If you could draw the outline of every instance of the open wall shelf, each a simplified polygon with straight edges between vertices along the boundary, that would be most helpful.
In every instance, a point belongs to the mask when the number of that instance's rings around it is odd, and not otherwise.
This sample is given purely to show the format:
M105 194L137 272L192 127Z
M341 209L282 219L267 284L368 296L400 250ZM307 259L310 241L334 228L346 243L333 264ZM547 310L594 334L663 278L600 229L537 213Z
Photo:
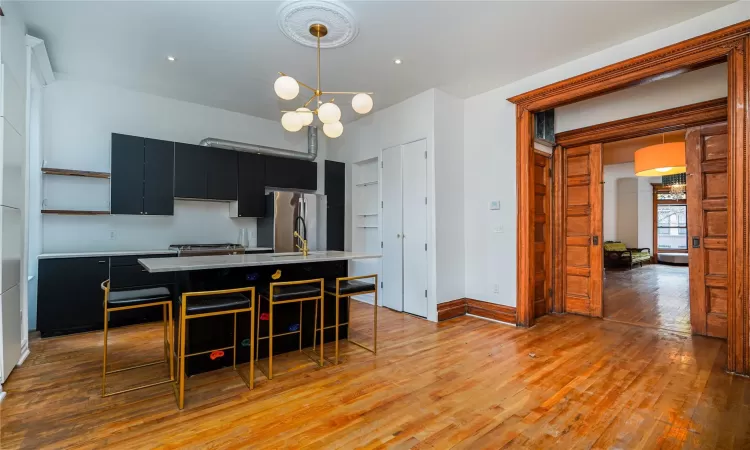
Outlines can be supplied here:
M45 168L47 167L41 169L42 173L51 175L68 176L82 177L93 178L108 179L112 176L110 173L102 172L84 171L67 169L51 168Z
M41 210L42 215L43 214L69 215L110 215L111 213L110 211L94 210L60 210L45 209Z

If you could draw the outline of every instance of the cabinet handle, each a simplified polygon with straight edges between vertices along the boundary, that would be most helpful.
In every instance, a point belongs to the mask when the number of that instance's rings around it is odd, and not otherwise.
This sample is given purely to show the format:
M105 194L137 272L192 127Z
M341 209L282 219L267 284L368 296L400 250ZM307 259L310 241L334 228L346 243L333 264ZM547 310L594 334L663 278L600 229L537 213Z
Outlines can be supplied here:
M102 264L106 263L106 260L97 261L99 262L97 263Z

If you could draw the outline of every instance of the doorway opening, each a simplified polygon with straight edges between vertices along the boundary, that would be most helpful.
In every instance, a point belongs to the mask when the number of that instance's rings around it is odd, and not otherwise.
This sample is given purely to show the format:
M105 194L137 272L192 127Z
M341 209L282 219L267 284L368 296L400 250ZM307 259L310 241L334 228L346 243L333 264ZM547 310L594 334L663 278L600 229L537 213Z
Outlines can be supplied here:
M673 189L662 183L662 177L637 177L634 169L635 151L642 148L663 143L685 143L686 129L605 143L602 150L603 184L602 192L604 273L603 280L603 319L612 321L685 333L691 333L690 315L687 223L688 219L687 194L683 189Z

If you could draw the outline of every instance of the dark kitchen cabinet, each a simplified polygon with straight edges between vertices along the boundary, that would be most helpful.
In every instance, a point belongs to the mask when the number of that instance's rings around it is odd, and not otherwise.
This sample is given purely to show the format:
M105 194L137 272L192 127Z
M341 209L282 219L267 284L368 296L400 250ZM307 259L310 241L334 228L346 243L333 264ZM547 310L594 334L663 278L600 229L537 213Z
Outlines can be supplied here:
M143 138L112 133L111 162L111 214L142 215L173 215L173 187L174 147L172 142Z
M285 158L266 156L266 186L272 187L304 190L313 191L317 190L317 166L316 162Z
M174 196L180 198L207 199L207 171L208 155L207 148L201 146L188 144L175 143Z
M39 259L37 303L37 328L44 337L101 329L103 328L103 305L104 293L100 287L101 283L109 278L109 257L102 258L75 258Z
M145 139L144 170L144 191L143 206L144 214L151 215L174 215L174 143L165 141L150 139Z
M237 217L263 217L266 211L265 192L265 157L261 155L243 152L238 152L238 188Z
M344 250L345 222L345 164L338 162L325 160L325 192L327 199L327 206L326 229L327 237L326 241L328 250Z
M111 214L143 214L144 157L145 151L144 144L145 138L112 133L111 146Z
M227 150L214 148L210 148L208 154L207 175L207 199L232 201L238 199L238 152Z

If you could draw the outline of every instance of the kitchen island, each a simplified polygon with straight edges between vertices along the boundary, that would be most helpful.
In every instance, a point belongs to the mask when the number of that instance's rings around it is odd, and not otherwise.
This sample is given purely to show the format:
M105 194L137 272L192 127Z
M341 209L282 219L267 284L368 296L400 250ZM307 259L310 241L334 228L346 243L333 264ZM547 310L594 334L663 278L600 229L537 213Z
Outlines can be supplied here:
M138 259L139 264L149 273L174 273L176 277L176 299L183 292L218 290L252 286L256 287L256 319L258 334L254 337L250 337L249 314L237 315L237 363L249 361L249 339L256 339L256 350L260 359L268 356L268 341L262 338L268 335L268 302L260 300L259 292L266 290L271 282L293 281L320 278L331 280L348 275L348 260L380 258L378 254L332 251L312 251L306 256L301 253L256 254L153 258ZM274 329L276 334L301 330L301 334L289 334L274 338L274 355L298 350L300 336L304 347L312 346L315 316L315 302L281 304L274 308ZM233 316L227 315L194 320L186 331L186 352L190 354L232 345ZM233 365L231 350L222 355L210 354L187 359L185 372L190 375ZM339 328L339 338L344 339L348 336L347 313L347 301L340 304L341 324ZM334 312L335 299L326 297L325 302L325 312ZM325 330L325 341L332 342L335 338L335 328ZM333 313L325 315L325 327L335 325L335 317ZM180 307L175 304L175 315Z

